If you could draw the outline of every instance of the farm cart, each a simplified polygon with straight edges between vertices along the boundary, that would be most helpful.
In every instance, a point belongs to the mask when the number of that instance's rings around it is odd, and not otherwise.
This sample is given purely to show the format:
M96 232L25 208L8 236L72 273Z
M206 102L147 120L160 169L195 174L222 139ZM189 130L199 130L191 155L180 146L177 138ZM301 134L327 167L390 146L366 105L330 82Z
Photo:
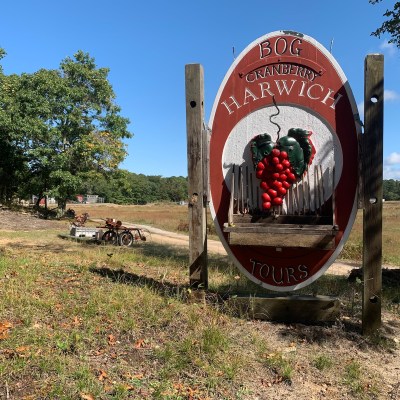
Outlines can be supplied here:
M101 239L103 242L115 245L126 246L124 247L130 246L134 243L138 243L141 241L146 241L150 234L147 230L141 228L135 227L129 227L123 226L121 221L115 221L115 219L107 218L105 221L105 225L96 228L105 229L107 230L102 234Z

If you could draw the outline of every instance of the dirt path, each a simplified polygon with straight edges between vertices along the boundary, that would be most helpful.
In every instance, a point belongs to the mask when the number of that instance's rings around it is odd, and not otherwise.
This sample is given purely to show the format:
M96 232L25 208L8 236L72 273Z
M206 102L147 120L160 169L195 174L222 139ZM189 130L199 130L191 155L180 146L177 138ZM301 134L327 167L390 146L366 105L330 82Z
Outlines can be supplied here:
M60 228L64 230L68 223L66 220L60 221L41 219L34 215L27 213L19 213L1 209L0 216L2 223L1 230L17 230L21 231L26 230L34 230ZM189 239L187 235L170 232L149 226L135 224L128 222L123 222L124 225L130 227L134 226L148 230L151 234L152 239L155 243L189 247ZM328 269L328 274L341 275L348 275L353 269L362 267L360 263L343 262L337 261ZM210 253L222 255L227 255L226 251L220 241L208 239L207 246ZM382 268L392 269L396 269L400 268L395 266L383 265ZM91 219L91 221L100 224L104 223L104 220L98 219Z
M149 226L145 225L134 225L137 227L147 229L151 234L152 240L157 243L179 246L189 246L189 239L187 235L170 232ZM361 268L361 263L355 262L350 262L336 261L329 268L327 272L333 275L349 275L353 269ZM227 253L224 247L220 241L208 239L207 244L208 252L221 255L226 255ZM387 265L383 265L382 268L392 269L400 267ZM134 226L126 221L125 225L128 226Z

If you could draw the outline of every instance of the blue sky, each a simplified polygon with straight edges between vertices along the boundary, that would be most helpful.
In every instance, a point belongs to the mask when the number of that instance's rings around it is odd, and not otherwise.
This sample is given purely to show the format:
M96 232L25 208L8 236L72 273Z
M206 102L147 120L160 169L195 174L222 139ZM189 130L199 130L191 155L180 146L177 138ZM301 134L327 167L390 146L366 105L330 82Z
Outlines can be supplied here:
M312 37L329 49L332 42L332 53L347 76L357 102L362 108L364 84L364 58L369 53L383 53L385 58L384 178L400 179L400 139L399 122L400 100L400 51L386 42L390 37L377 38L369 35L384 22L383 13L395 3L391 0L372 5L366 0L339 0L332 2L307 2L295 0L254 2L206 0L194 2L181 1L89 0L70 0L66 2L54 0L4 0L1 7L0 22L0 46L8 53L2 64L6 74L36 71L41 68L58 68L61 60L79 50L87 52L95 59L98 66L111 68L109 77L117 97L116 102L122 107L122 115L131 119L130 129L134 135L127 143L128 156L120 167L135 173L165 176L187 176L185 93L184 70L187 63L200 63L204 66L206 123L209 118L214 99L225 74L233 61L233 47L237 56L253 41L267 33L282 29L298 31Z

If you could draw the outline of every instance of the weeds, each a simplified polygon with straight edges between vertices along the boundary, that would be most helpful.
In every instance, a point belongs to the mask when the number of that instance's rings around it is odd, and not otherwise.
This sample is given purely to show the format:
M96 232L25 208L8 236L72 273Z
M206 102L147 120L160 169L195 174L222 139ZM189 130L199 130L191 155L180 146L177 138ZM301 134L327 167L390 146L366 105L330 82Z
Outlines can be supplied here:
M333 365L333 361L331 357L326 355L322 355L324 354L317 356L314 360L314 365L317 369L321 371L331 368Z
M348 241L345 245L340 255L341 258L345 260L362 261L363 251L363 244L361 240L358 240L354 241Z
M228 346L228 340L223 331L219 327L215 326L211 326L205 328L202 333L200 349L201 353L206 355L210 358L213 358L218 353L222 352L226 350Z
M266 356L266 365L273 370L276 374L278 380L282 380L288 383L290 383L292 379L294 371L294 360L293 356L290 356L281 352L276 352L278 353L273 353Z
M362 392L363 388L361 380L361 367L359 363L355 361L352 361L345 366L344 377L344 384L345 384L351 388L352 392L357 393L358 393Z

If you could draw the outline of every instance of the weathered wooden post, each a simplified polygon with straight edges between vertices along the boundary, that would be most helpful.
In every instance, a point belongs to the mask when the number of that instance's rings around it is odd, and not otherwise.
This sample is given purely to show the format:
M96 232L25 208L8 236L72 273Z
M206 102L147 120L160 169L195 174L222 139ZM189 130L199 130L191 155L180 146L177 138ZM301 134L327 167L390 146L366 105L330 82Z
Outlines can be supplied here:
M381 325L381 306L382 272L381 266L382 258L382 216L383 188L382 184L383 174L383 114L384 92L384 78L383 71L384 57L380 53L366 56L365 63L365 82L364 103L365 115L364 119L365 131L363 138L363 181L364 201L363 224L363 292L362 326L363 334L368 335L377 331Z
M207 258L206 213L207 184L204 181L207 174L207 133L204 127L204 78L203 67L199 64L190 64L185 66L186 100L188 177L189 217L189 263L190 285L193 287L206 289L208 285Z

